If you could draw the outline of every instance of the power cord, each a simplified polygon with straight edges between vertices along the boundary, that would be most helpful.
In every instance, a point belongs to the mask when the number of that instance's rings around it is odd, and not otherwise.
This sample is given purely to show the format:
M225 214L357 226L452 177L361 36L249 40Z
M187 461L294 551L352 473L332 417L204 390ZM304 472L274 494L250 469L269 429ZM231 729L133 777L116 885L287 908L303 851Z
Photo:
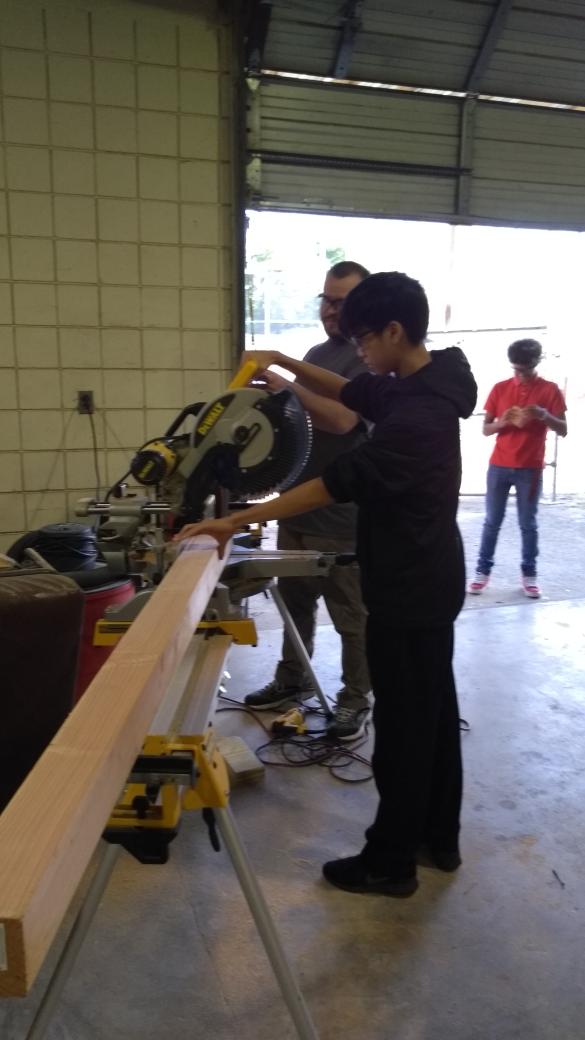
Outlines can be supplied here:
M95 473L96 483L96 498L99 502L102 483L100 473L96 430L94 420L94 416L92 412L88 412L88 415L90 422L93 446L93 453Z
M269 738L255 750L255 754L263 764L287 768L303 768L309 766L319 766L327 769L331 776L343 783L356 784L368 782L373 777L370 760L358 752L367 742L367 726L365 736L350 747L327 736L325 728L311 729L305 734L274 735L254 711L248 708L241 702L220 692L220 698L228 706L218 709L218 713L226 711L238 711L251 716ZM327 713L320 707L305 706L304 710L308 716L325 719ZM363 772L358 776L342 775L341 770L347 770L357 765Z
M343 783L358 784L367 782L373 778L370 759L358 752L367 744L369 724L362 739L348 747L346 743L333 740L327 733L326 729L311 729L305 734L284 734L274 735L269 727L265 725L259 715L240 701L220 692L219 699L227 704L216 713L237 711L250 716L270 739L255 749L256 756L265 765L288 768L302 768L310 766L318 766L326 768L333 777ZM307 715L323 719L327 717L325 711L319 706L308 706L305 702L304 710ZM355 776L341 775L340 770L347 770L357 765L367 770L366 774ZM470 732L470 726L466 719L460 718L459 723L461 732Z

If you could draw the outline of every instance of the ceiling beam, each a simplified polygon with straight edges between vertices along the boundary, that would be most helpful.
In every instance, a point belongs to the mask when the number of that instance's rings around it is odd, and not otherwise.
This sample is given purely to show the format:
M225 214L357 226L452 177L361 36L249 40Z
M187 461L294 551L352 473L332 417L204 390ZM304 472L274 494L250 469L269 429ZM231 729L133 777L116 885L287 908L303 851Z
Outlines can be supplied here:
M264 53L266 45L273 5L271 0L253 0L250 7L246 32L245 63L247 73L260 73L263 65Z
M349 70L356 37L362 25L362 13L365 0L349 0L345 7L342 18L342 23L340 37L333 63L331 74L333 78L343 79L348 77Z
M460 217L469 213L472 182L476 115L478 102L477 95L482 80L488 68L504 28L514 0L498 0L483 38L467 77L464 87L469 96L463 101L461 109L458 164L462 171L458 178L456 189L456 214Z
M481 81L488 67L498 43L514 0L499 0L494 11L465 83L465 90L472 93L478 90Z

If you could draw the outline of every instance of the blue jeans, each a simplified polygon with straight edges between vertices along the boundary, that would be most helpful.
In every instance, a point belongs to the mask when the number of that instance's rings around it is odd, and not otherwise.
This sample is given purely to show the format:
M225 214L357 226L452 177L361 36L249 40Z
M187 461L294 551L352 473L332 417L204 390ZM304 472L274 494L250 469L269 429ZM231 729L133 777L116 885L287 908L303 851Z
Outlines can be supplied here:
M494 564L494 556L499 532L505 514L509 491L514 486L516 490L518 520L522 539L522 560L521 567L523 575L531 577L536 576L536 561L538 554L538 537L537 516L538 504L542 489L542 470L531 468L510 468L489 464L487 478L486 511L477 566L477 572L489 575Z

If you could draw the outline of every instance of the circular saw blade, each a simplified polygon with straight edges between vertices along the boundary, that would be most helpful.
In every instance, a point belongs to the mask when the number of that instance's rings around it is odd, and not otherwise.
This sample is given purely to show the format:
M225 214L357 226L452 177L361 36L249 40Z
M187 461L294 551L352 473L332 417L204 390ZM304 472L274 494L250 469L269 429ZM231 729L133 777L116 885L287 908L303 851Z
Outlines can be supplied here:
M252 497L262 497L275 492L284 491L296 482L308 460L312 444L312 427L311 420L294 392L285 389L273 394L267 394L258 400L255 407L270 423L274 437L272 446L267 456L255 465L241 468L238 491Z

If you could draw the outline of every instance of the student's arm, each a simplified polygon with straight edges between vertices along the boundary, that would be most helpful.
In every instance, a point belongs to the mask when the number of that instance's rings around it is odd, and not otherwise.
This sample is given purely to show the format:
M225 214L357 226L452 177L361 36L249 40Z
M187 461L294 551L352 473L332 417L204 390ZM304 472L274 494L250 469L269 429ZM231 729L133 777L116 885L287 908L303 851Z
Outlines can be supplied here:
M321 478L306 482L284 493L277 498L234 513L227 517L216 520L205 520L198 523L185 525L174 537L174 541L180 541L203 534L208 534L217 539L219 557L223 557L226 545L236 531L252 523L273 520L280 520L332 504L334 501Z
M500 397L499 388L500 384L496 384L491 390L485 403L485 412L482 431L484 436L490 436L495 434L499 434L514 427L519 425L523 410L516 406L513 406L500 414Z
M483 432L484 436L490 436L501 432L508 427L512 424L503 416L497 419L492 415L486 413L483 422Z
M272 365L277 365L291 372L307 390L334 400L339 400L341 390L350 381L345 378L313 364L288 357L277 351L245 351L242 356L242 365L249 361L254 361L260 370L266 370Z
M320 430L331 433L342 434L350 432L360 421L360 417L353 411L347 408L339 402L326 398L307 389L299 383L285 379L268 370L264 376L268 389L274 391L285 388L294 392L308 413L315 427Z
M524 409L515 405L509 408L500 416L496 420L497 410L497 403L492 391L492 393L486 402L483 426L483 432L484 436L489 436L495 434L499 434L512 428L521 428L525 425L527 420Z
M548 428L552 430L558 435L564 437L567 435L567 427L566 414L564 411L560 416L555 416L549 412L546 408L535 405L530 405L525 410L532 418L544 423Z

